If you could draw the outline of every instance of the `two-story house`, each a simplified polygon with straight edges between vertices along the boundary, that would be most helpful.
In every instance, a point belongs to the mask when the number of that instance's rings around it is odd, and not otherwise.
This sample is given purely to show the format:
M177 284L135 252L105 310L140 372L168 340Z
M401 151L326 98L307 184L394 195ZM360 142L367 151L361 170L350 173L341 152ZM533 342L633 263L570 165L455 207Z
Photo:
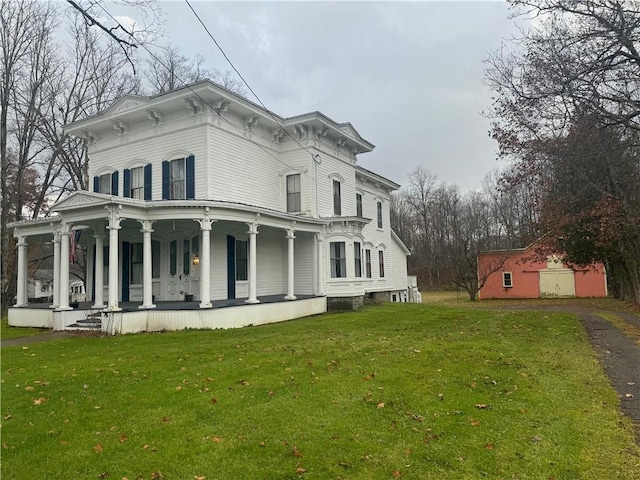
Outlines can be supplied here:
M67 133L84 138L89 152L90 191L76 191L53 207L51 217L13 224L18 244L18 290L16 306L10 310L11 325L51 326L60 330L88 316L87 311L101 312L103 331L116 332L186 328L220 328L279 321L323 312L338 302L357 307L367 295L393 301L407 301L406 255L410 253L390 228L390 193L400 185L357 165L357 156L375 148L348 123L337 123L318 111L285 119L211 82L202 82L154 97L124 96L102 113L67 126ZM26 256L28 241L52 241L54 246L53 302L49 311L28 305L26 290ZM76 240L87 247L86 293L91 308L71 308L68 295L70 246Z

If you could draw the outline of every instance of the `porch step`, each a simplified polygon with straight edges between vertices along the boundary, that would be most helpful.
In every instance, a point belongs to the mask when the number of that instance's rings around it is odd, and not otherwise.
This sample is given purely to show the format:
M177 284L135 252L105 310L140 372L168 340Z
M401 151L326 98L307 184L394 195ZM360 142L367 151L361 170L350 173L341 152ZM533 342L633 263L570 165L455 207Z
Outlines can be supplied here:
M101 330L102 326L101 315L99 314L94 314L83 320L79 320L79 321L73 324L67 326L66 329L85 330Z

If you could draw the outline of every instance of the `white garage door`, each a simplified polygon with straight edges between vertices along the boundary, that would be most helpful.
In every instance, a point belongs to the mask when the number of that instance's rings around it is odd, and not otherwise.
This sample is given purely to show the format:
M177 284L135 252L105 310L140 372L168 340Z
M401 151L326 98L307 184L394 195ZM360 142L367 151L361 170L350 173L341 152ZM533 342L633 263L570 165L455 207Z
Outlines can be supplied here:
M562 270L540 271L540 297L571 297L575 296L575 288L574 273L572 270L564 269Z

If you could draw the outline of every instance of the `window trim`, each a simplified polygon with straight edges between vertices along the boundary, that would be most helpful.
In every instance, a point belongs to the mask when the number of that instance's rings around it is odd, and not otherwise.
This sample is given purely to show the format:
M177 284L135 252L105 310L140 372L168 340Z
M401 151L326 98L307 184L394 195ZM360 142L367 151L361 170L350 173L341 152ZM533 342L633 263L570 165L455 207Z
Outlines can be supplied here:
M381 201L377 201L377 228L382 230L383 226L383 218L382 203Z
M513 288L513 275L511 271L506 271L502 272L502 279L503 287L506 288ZM508 277L508 282L507 280Z
M356 216L360 218L363 218L363 197L362 193L358 192L356 192Z

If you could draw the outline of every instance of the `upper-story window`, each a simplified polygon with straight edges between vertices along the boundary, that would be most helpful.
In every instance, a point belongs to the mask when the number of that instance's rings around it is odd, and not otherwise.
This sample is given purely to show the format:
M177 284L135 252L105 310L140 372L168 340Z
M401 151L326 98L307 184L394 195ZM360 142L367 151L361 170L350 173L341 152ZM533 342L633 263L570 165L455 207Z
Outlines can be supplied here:
M195 198L195 157L192 155L185 158L180 158L169 161L164 161L162 165L162 199L185 199L189 200Z
M94 179L93 191L97 193L101 193L116 196L118 195L118 173L116 170L115 172L103 174L99 176L95 176Z
M147 165L124 170L123 183L123 196L141 200L151 200L151 179L152 165L148 163Z
M333 180L333 207L334 215L341 216L341 183L337 180Z
M301 212L301 195L300 174L287 175L286 179L287 197L287 212Z
M363 217L362 198L362 194L358 193L356 193L356 216L361 218Z
M382 206L382 204L379 200L377 203L377 224L378 228L383 228Z
M185 159L177 159L170 162L170 173L169 186L170 190L169 197L171 199L186 199L186 174Z
M378 253L379 257L379 275L381 278L385 276L384 257L384 252L381 250L380 249Z

